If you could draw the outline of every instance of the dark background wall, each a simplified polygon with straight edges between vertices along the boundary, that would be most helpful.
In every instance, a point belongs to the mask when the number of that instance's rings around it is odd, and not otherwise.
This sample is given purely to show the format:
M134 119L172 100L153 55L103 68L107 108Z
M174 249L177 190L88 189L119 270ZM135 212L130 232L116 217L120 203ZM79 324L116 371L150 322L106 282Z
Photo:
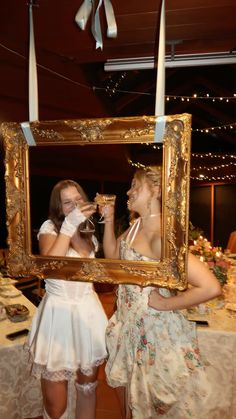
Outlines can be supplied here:
M191 187L190 192L190 209L189 218L192 223L195 227L198 227L203 230L206 237L210 240L210 220L211 212L210 214L211 206L211 201L210 203L211 195L211 186L205 186L201 187L197 186L195 187Z
M210 241L213 236L213 244L216 246L220 246L224 249L226 248L230 233L231 232L236 230L236 184L211 184L213 185L199 186L192 186L190 196L190 220L195 227L200 227L204 232L204 234ZM211 214L213 211L213 224L211 224Z
M222 243L222 247L228 246L227 244L229 233L236 230L236 184L229 184L227 185L223 185L215 186L215 206L214 229L214 239L215 243Z

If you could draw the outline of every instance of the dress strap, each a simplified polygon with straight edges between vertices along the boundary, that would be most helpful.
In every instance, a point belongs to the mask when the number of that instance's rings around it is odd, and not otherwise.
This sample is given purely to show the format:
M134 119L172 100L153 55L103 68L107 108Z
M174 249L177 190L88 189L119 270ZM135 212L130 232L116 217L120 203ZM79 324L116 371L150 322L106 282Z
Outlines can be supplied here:
M131 247L134 240L136 236L140 226L141 221L141 217L137 218L130 228L128 233L126 237L126 242L129 247Z

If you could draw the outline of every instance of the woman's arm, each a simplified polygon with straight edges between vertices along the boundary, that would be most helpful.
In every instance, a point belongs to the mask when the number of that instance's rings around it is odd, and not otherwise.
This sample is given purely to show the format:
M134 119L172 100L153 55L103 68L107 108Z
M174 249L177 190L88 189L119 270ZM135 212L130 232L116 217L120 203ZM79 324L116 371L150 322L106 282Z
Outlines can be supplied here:
M103 246L104 254L106 258L117 259L119 258L119 250L120 238L117 239L115 235L114 228L114 211L115 213L114 205L107 205L104 209L104 220L105 222L104 227L103 242Z
M52 234L40 234L39 237L39 246L40 254L46 256L66 256L70 243L71 238L70 237L63 234L54 235Z
M169 297L164 297L159 294L158 289L151 292L149 298L149 306L155 309L163 311L183 309L199 304L212 299L220 295L222 290L218 281L214 275L199 259L190 253L188 259L188 283L192 286L185 291L178 293L178 295Z
M66 216L61 226L60 232L56 235L52 223L51 228L52 232L49 230L44 232L44 228L39 234L39 244L40 254L50 256L65 256L71 244L71 238L77 233L77 229L80 223L82 222L94 212L94 209L91 209L89 204L85 203L81 209L75 208Z

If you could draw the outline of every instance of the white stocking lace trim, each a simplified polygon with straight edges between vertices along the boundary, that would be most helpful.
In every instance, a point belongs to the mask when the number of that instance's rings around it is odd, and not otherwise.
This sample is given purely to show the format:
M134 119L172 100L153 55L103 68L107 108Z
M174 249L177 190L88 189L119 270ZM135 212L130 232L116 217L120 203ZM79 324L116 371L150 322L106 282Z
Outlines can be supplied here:
M97 367L103 363L105 359L101 359L97 360L91 365L86 368L82 368L81 365L78 365L78 368L75 370L64 369L59 371L51 371L47 369L45 365L42 365L35 363L32 364L31 373L33 376L39 379L42 377L43 378L52 381L64 381L64 380L68 381L73 379L74 381L76 378L76 373L79 369L84 375L88 376L93 374L93 370L96 366Z
M77 382L76 381L75 386L77 390L77 391L82 393L86 396L90 396L95 390L97 386L98 382L96 381L93 382L80 384Z

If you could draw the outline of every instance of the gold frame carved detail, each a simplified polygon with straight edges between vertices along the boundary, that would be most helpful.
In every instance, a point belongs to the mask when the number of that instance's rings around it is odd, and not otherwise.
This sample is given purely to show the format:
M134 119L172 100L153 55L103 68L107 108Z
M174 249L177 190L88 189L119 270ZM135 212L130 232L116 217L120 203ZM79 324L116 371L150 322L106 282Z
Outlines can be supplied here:
M186 279L188 239L188 219L191 116L187 114L165 116L165 128L163 142L162 222L163 226L162 259L157 262L146 262L103 259L87 259L52 257L45 257L31 254L30 207L28 153L29 146L19 123L3 123L1 127L4 140L5 159L6 205L9 253L8 262L8 275L15 277L35 275L40 278L51 277L68 280L120 284L124 283L137 284L142 286L155 285L181 290L185 289L187 284ZM29 123L30 131L37 146L97 144L134 143L154 143L155 131L159 121L157 117L149 116L141 117L70 120L35 122Z

